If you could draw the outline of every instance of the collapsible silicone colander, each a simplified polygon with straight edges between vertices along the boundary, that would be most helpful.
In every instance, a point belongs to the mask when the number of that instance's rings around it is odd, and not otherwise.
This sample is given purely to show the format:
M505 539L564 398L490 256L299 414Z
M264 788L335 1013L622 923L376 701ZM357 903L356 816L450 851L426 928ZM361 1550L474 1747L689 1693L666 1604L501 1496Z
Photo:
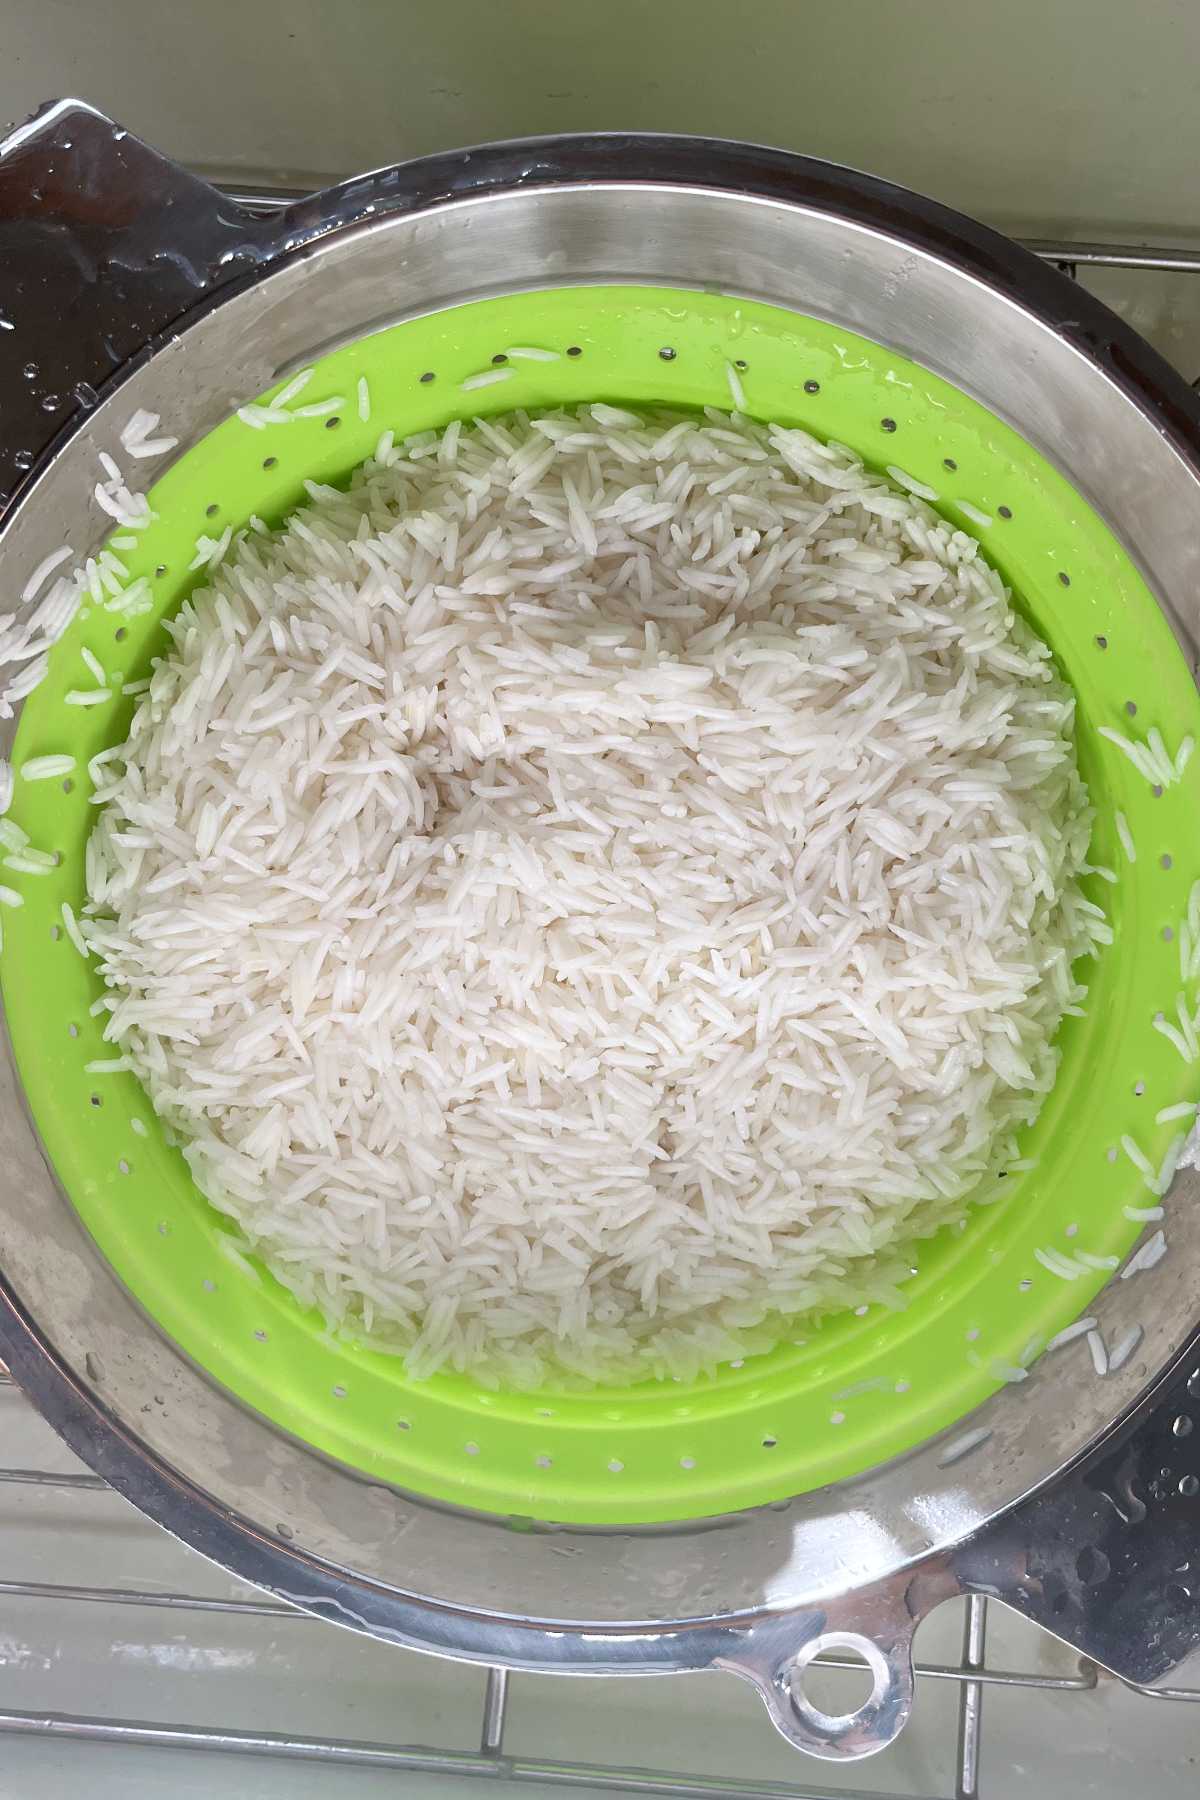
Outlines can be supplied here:
M823 1756L861 1756L894 1736L909 1709L913 1624L945 1594L975 1583L1032 1608L1058 1551L1024 1548L982 1576L949 1554L1101 1439L1184 1350L1193 1324L1200 1243L1187 1172L1166 1204L1172 1254L1151 1274L1102 1286L1144 1227L1126 1213L1152 1201L1120 1141L1128 1135L1157 1169L1181 1123L1157 1115L1198 1097L1200 1080L1156 1024L1181 994L1179 935L1200 861L1195 845L1200 758L1160 793L1101 732L1160 733L1173 753L1200 725L1188 657L1200 587L1200 432L1188 394L1116 321L1000 239L869 178L742 147L625 139L503 147L384 172L259 223L77 107L0 148L0 325L12 323L18 361L0 385L0 484L35 463L0 531L0 577L11 594L65 537L86 555L108 531L91 490L135 408L159 412L180 449L142 465L156 519L121 559L154 593L153 612L126 620L95 604L73 622L16 722L14 820L61 860L49 875L2 871L25 903L5 912L0 976L16 1070L0 1066L0 1350L69 1440L154 1516L234 1569L341 1621L417 1646L526 1666L633 1672L726 1666L754 1680L789 1738ZM96 976L64 930L62 907L83 904L92 755L123 740L133 706L116 684L145 676L189 587L197 537L288 516L308 480L343 481L378 441L477 415L603 400L637 406L729 406L731 365L754 417L802 426L929 485L945 518L977 535L1078 695L1078 756L1097 811L1090 894L1108 913L1115 940L1090 970L1086 1014L1063 1025L1060 1076L1017 1160L960 1229L919 1244L904 1311L879 1308L800 1326L774 1351L704 1380L574 1392L494 1393L453 1374L414 1383L398 1359L337 1341L239 1247L196 1189L132 1077L87 1073L103 1057ZM848 1632L872 1664L876 1689L859 1714L830 1720L803 1700L802 1665ZM1086 1307L1113 1345L1141 1325L1139 1348L1102 1383L1081 1344L1041 1359L1042 1346ZM312 364L304 403L341 398L331 413L254 430L235 411ZM57 405L73 390L83 408L35 458L39 404L24 401L19 360L32 352ZM1054 1622L1124 1668L1073 1574ZM87 679L85 647L114 675L112 700L84 709L64 702ZM76 758L63 781L25 782L27 759L59 752ZM1050 1273L1037 1252L1064 1251L1087 1266L1074 1281ZM1154 1668L1170 1664L1172 1637L1155 1632ZM1117 814L1129 821L1136 861L1120 845ZM968 1428L981 1447L952 1462Z
M11 875L26 904L7 919L2 979L16 1054L31 1106L61 1179L99 1245L146 1310L207 1370L282 1427L374 1476L469 1506L583 1522L674 1520L779 1499L879 1464L959 1419L1082 1310L1109 1270L1068 1283L1039 1264L1036 1248L1122 1258L1140 1231L1122 1209L1150 1198L1134 1165L1107 1153L1128 1132L1157 1165L1178 1124L1155 1125L1155 1112L1198 1091L1195 1074L1151 1021L1180 991L1178 930L1200 862L1196 847L1200 758L1163 793L1096 731L1104 724L1138 738L1157 725L1170 747L1200 730L1196 688L1158 605L1113 537L1073 488L1011 430L951 386L891 352L839 327L727 296L626 286L555 289L463 305L381 331L319 359L303 403L342 399L336 412L257 430L234 415L187 452L150 490L156 521L121 559L154 587L155 610L124 625L102 606L87 607L53 652L49 675L26 706L15 748L15 821L63 858L52 876ZM729 406L728 364L737 369L749 412L847 443L877 468L896 463L938 492L945 517L978 535L1079 696L1079 757L1097 809L1094 859L1117 873L1115 886L1093 876L1088 890L1111 916L1115 943L1090 971L1086 1016L1063 1025L1058 1084L1021 1148L1032 1169L1012 1174L966 1225L918 1246L904 1312L880 1306L794 1330L776 1351L690 1384L646 1382L626 1391L493 1393L456 1374L411 1381L397 1358L341 1344L262 1269L225 1254L230 1228L200 1197L132 1075L91 1076L87 1064L112 1053L90 1008L104 989L63 933L61 903L83 904L83 850L94 819L87 760L124 737L134 701L68 707L63 695L87 681L83 647L128 681L145 675L164 644L161 622L202 577L189 572L199 535L245 526L253 513L274 524L305 498L302 480L343 481L387 428L402 436L466 416L602 400L638 405ZM19 779L22 762L54 751L75 755L79 773L53 788ZM1113 821L1124 811L1139 855L1128 863ZM557 360L502 359L512 345L556 352ZM465 379L496 368L508 379L464 392ZM366 377L371 419L360 420L356 395Z

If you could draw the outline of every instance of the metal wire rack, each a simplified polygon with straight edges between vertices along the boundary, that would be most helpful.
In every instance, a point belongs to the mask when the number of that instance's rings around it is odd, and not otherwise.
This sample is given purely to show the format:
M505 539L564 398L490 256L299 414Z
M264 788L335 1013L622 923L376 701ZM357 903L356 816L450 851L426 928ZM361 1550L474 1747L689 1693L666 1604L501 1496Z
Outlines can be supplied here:
M74 1714L51 1710L0 1710L0 1734L161 1750L189 1750L435 1777L474 1777L557 1788L693 1800L912 1800L912 1796L816 1784L707 1777L663 1768L624 1766L506 1754L504 1744L509 1701L519 1676L494 1667L487 1674L476 1745L454 1750L397 1742L378 1742ZM953 1683L958 1693L954 1796L929 1794L924 1800L987 1800L982 1784L984 1701L986 1688L1025 1689L1064 1696L1095 1691L1101 1672L1084 1658L1075 1674L1050 1674L988 1667L988 1602L978 1595L966 1602L961 1656L958 1665L917 1662L921 1682ZM181 1614L214 1613L292 1622L296 1629L321 1629L321 1621L289 1605L273 1601L213 1597L181 1592L83 1585L0 1578L0 1601L8 1599L77 1606L162 1609ZM1029 241L1028 248L1074 277L1089 267L1200 276L1200 251L1062 241ZM115 1494L101 1478L87 1473L0 1466L0 1484L84 1492ZM271 212L301 196L292 192L227 190L232 198L252 211ZM1145 1688L1124 1684L1150 1702L1200 1703L1200 1688L1171 1687ZM853 1670L855 1662L827 1655L818 1660L834 1669ZM0 1388L14 1389L11 1376L0 1365Z
M815 1784L704 1777L681 1771L506 1755L504 1739L510 1695L521 1677L494 1667L488 1670L476 1745L454 1751L411 1743L368 1741L76 1714L50 1710L0 1709L0 1737L10 1735L161 1750L190 1750L436 1777L476 1777L557 1788L668 1797L672 1800L911 1800L911 1796ZM929 1794L924 1800L986 1800L981 1783L984 1695L988 1686L1066 1695L1095 1691L1100 1674L1095 1664L1081 1658L1076 1674L1051 1674L987 1666L988 1602L978 1595L966 1602L961 1659L957 1665L917 1662L917 1674L923 1682L953 1682L958 1692L954 1796ZM184 1592L0 1578L0 1598L65 1605L160 1609L178 1614L203 1613L290 1622L296 1628L320 1629L323 1622L287 1604L268 1600L222 1598ZM0 1466L0 1484L81 1492L117 1495L100 1477L87 1473ZM1148 1699L1173 1702L1200 1702L1200 1688L1135 1688ZM11 1389L9 1404L22 1403L11 1377L0 1367L0 1388ZM854 1662L827 1655L818 1660L835 1669L854 1670Z

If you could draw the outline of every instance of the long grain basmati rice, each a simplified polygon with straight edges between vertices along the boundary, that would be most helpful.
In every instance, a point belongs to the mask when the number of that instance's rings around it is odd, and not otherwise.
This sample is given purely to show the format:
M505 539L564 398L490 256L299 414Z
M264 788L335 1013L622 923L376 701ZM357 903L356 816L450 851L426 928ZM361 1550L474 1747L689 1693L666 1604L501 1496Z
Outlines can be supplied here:
M1014 1137L1054 1082L1057 1019L1083 996L1070 970L1109 930L1077 888L1091 826L1071 741L1073 700L972 541L848 456L798 430L599 407L488 420L380 448L344 493L322 486L278 534L245 534L183 605L122 752L92 759L100 816L88 850L90 904L79 926L105 977L106 1035L130 1060L208 1196L284 1283L332 1324L402 1350L418 1375L448 1362L494 1384L692 1374L774 1343L784 1317L901 1300L916 1237L963 1213L980 1178L1019 1159Z

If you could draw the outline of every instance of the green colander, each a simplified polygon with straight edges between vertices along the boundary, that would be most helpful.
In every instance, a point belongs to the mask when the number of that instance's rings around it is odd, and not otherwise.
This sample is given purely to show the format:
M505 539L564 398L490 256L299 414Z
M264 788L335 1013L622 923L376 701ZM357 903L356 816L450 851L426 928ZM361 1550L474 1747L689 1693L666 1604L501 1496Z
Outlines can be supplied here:
M1156 1115L1200 1094L1200 1081L1154 1021L1173 1014L1181 984L1178 933L1199 874L1200 757L1162 791L1099 732L1105 725L1139 742L1156 726L1172 750L1200 729L1197 689L1160 607L1125 551L1080 494L1016 432L950 384L874 342L820 319L716 293L612 284L551 288L445 307L336 347L318 359L304 402L343 397L335 412L256 429L231 415L191 446L149 490L156 519L121 560L154 591L153 611L125 622L98 604L85 607L51 654L49 673L25 707L14 749L16 788L10 816L60 862L50 875L3 872L25 904L5 913L1 974L12 1039L29 1106L61 1182L90 1233L139 1304L194 1362L276 1426L377 1480L474 1509L590 1525L693 1519L807 1492L878 1465L960 1421L1084 1309L1143 1230L1124 1210L1154 1204L1120 1140L1130 1135L1156 1168L1180 1125ZM89 1075L87 1064L113 1054L101 1036L99 978L70 942L61 910L84 903L84 849L94 817L87 761L124 737L134 706L118 686L145 676L166 642L162 624L202 577L189 572L197 539L258 517L276 525L304 498L303 481L342 482L388 429L399 437L461 418L590 402L729 407L728 364L736 370L750 413L848 444L876 469L895 464L935 490L944 517L978 537L1078 696L1078 756L1097 814L1091 859L1117 878L1088 877L1087 892L1109 915L1115 942L1087 971L1086 1015L1063 1023L1060 1076L1035 1126L1024 1133L1020 1160L960 1227L917 1244L903 1312L878 1305L798 1328L773 1351L705 1379L584 1392L495 1393L452 1373L413 1382L398 1359L339 1341L240 1246L196 1189L132 1075ZM92 708L66 705L66 692L86 684L85 648L115 675L113 699ZM54 752L75 757L75 772L51 783L22 780L23 763ZM1042 1266L1039 1248L1097 1259L1087 1274L1068 1282ZM556 352L556 360L503 359L521 345ZM504 380L464 391L467 378L495 368ZM1117 832L1123 813L1137 853L1130 862ZM365 376L371 416L360 418L356 395Z

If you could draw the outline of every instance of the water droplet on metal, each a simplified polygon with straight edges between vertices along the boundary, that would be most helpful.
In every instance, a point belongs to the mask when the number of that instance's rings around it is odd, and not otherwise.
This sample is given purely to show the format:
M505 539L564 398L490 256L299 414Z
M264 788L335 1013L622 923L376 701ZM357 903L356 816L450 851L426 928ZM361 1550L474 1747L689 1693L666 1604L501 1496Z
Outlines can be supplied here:
M13 457L14 466L21 471L27 471L32 467L34 459L32 451L22 449L16 452Z
M89 408L97 404L99 396L94 387L86 381L80 381L74 386L73 393L75 398L82 407Z
M38 366L36 362L30 361L25 364L22 371L25 379L30 380L36 379L39 372Z
M1194 1497L1200 1490L1200 1477L1190 1473L1180 1478L1178 1485L1178 1490L1181 1496L1189 1498Z
M62 404L61 397L56 394L48 394L43 397L41 404L42 410L52 413L60 409Z
M1200 1368L1191 1374L1188 1379L1186 1385L1188 1394L1194 1398L1200 1399Z
M1179 1439L1187 1436L1193 1431L1193 1422L1189 1415L1180 1413L1175 1419L1172 1426L1173 1434Z

